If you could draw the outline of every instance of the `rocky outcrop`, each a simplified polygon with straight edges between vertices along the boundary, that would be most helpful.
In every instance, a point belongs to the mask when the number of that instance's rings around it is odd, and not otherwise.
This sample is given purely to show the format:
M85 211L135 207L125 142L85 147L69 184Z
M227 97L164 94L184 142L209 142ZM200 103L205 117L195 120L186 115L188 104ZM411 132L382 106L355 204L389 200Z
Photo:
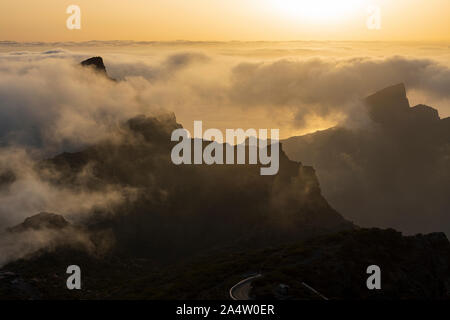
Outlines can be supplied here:
M106 74L106 68L103 61L102 57L92 57L81 62L82 67L83 66L87 66L91 67L95 70L102 73Z
M439 114L437 110L428 106L420 104L411 108L406 95L405 84L398 84L384 89L364 99L369 110L369 114L372 120L383 125L393 127L398 126L402 127L405 125L419 125L426 124L440 120Z
M410 118L415 122L436 122L440 120L439 114L437 110L429 106L423 105L424 104L420 104L416 106L415 106L410 109Z
M93 57L85 60L80 63L82 67L87 67L91 68L100 74L104 75L104 76L113 81L115 81L115 79L111 78L108 74L105 67L102 57L96 56L98 57Z
M57 230L64 229L70 225L63 216L52 213L42 212L32 216L25 219L24 222L16 226L7 229L11 232L20 232L32 230L52 229Z
M440 120L437 109L424 105L409 106L404 84L399 84L382 90L366 98L365 101L372 121L364 127L353 129L342 127L336 127L300 137L293 137L282 141L288 156L293 159L315 167L318 173L324 195L337 209L358 225L384 227L391 227L409 233L444 231L450 236L450 201L447 194L450 187L450 118Z
M365 99L365 101L369 108L369 114L374 121L385 124L394 124L403 118L409 110L410 106L409 101L406 96L406 90L404 84L398 84L379 91Z

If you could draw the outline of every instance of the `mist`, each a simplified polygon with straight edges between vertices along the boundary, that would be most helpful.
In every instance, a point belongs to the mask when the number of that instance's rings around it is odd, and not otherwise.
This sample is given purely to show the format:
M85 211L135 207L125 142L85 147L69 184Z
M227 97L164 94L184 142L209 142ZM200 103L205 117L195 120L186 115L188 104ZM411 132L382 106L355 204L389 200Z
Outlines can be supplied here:
M20 223L24 218L43 211L58 213L75 223L99 212L114 215L135 200L143 189L149 193L145 199L155 207L172 199L165 166L158 175L152 171L144 174L145 166L135 175L129 173L131 164L114 154L122 150L123 144L142 145L142 136L130 131L130 120L139 115L155 117L174 111L178 122L192 132L193 120L202 120L206 128L279 128L281 139L338 125L355 130L371 123L361 99L379 89L398 82L404 82L414 101L418 96L425 105L439 100L438 108L442 117L450 113L449 102L450 70L443 60L421 55L368 55L367 51L343 53L335 48L307 49L290 49L281 54L272 48L260 48L251 44L220 46L216 44L203 45L167 44L161 47L135 47L127 51L119 44L116 49L98 47L96 43L82 48L62 43L41 51L34 47L18 48L16 44L3 44L0 56L0 203L0 229ZM70 184L62 186L53 182L66 179L67 170L42 169L42 162L65 152L78 152L94 148L95 161L88 161L74 172L70 171ZM296 184L296 190L289 192L290 183L277 181L268 200L272 205L270 218L275 221L274 211L297 212L291 204L304 200L311 187ZM97 55L97 51L102 52L108 74L118 81L112 81L79 64L82 59ZM109 161L111 172L119 168L120 181L106 178L99 183L98 165ZM53 242L52 237L39 236L37 249ZM96 147L106 151L112 159L102 160ZM143 158L152 163L166 157L157 152L152 159ZM334 172L318 171L319 180ZM219 198L214 188L210 194L212 199ZM289 219L280 218L282 224L288 225ZM365 183L361 177L353 187ZM231 183L221 173L220 178ZM309 159L301 157L295 160L303 161Z

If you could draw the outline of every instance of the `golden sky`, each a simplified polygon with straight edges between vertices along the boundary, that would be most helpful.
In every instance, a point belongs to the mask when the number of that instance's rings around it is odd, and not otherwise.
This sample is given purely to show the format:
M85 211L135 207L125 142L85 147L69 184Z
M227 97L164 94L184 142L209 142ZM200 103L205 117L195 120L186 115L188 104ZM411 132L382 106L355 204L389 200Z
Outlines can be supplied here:
M444 0L197 0L0 0L0 40L25 41L74 41L99 40L182 40L239 40L243 41L260 40L310 40L417 41L450 41L450 0ZM81 30L68 30L65 25L67 20L66 7L74 4L81 8ZM367 10L369 5L378 6L381 10L381 30L369 30L365 24L369 16Z

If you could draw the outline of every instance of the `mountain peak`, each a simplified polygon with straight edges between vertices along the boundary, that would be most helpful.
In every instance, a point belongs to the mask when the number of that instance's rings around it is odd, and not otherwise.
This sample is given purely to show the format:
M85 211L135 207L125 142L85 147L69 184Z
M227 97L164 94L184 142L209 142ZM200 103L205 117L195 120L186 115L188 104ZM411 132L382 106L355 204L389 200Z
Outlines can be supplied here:
M81 62L80 64L84 67L88 67L92 68L96 71L104 75L108 78L114 81L117 81L109 76L107 73L106 68L103 61L102 57L98 56L95 57L92 57Z
M386 88L371 95L365 99L367 107L368 105L370 117L376 122L389 126L397 125L401 123L412 124L410 123L420 124L420 123L424 124L441 120L437 110L431 107L421 104L411 108L406 93L405 84L401 83Z
M405 114L409 111L410 105L406 95L406 89L404 84L400 83L386 88L371 95L366 98L365 101L369 108L370 115L373 120L380 123L395 123L403 118Z
M106 68L103 61L102 57L96 56L98 57L93 57L85 60L81 62L81 65L84 66L92 66L94 67L96 71L98 71L106 73Z
M384 88L380 90L368 97L368 98L379 95L383 95L385 96L389 94L390 95L394 96L398 96L398 95L406 97L406 88L404 83L397 83L399 84L392 85L388 87Z

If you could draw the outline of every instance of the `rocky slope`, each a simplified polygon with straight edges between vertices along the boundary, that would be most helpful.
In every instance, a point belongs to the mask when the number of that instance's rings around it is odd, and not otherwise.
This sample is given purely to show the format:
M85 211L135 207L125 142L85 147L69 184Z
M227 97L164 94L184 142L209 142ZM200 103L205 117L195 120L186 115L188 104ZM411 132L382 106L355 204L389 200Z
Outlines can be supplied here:
M260 165L174 165L170 159L171 147L175 144L170 141L171 131L180 127L173 115L165 115L156 118L141 116L131 119L121 130L122 137L119 143L106 142L77 153L65 153L43 162L40 169L44 179L67 188L87 190L101 190L110 186L124 190L130 190L124 203L108 212L99 210L89 215L83 223L93 228L106 227L113 229L119 246L128 252L133 251L146 255L158 255L157 252L175 256L234 244L257 246L307 238L316 235L353 228L352 224L331 208L322 196L314 169L289 160L281 150L279 174L272 176L260 176ZM79 179L87 166L91 174Z
M287 247L268 253L265 277L255 282L253 293L257 298L306 299L311 292L305 291L301 283L306 283L330 299L450 299L450 243L444 234L438 233L405 237L400 233L393 230L367 229L363 229L356 231L346 232L309 241L302 244ZM381 290L367 290L366 281L369 276L365 271L369 265L378 265L381 270ZM278 289L280 283L288 285L289 289L281 295Z
M316 238L310 240L256 250L244 250L225 253L220 251L215 251L162 267L150 259L135 259L109 255L99 260L83 251L69 250L59 250L10 263L0 274L0 298L7 298L106 299L229 299L228 291L234 284L247 277L250 272L262 273L263 277L253 282L251 296L257 299L317 300L318 296L303 287L304 282L332 300L358 299L450 299L450 245L445 235L439 233L406 237L394 230L360 229ZM83 290L66 290L65 285L67 265L73 263L74 258L83 270ZM381 290L368 290L366 286L366 268L374 264L381 268ZM287 290L279 290L281 284L288 286Z
M399 84L380 91L366 98L365 103L372 122L361 128L353 129L342 127L337 127L303 136L290 138L282 142L289 157L315 167L325 196L335 208L357 224L365 226L392 227L408 233L443 231L450 235L450 202L447 191L450 187L450 118L440 119L437 110L425 105L410 107L404 84Z
M120 130L121 139L101 143L76 153L64 153L40 163L37 170L47 182L66 189L90 191L101 190L112 186L126 191L124 201L119 205L94 210L76 221L76 226L69 225L63 217L54 214L42 213L27 219L20 225L10 228L11 234L20 235L33 231L39 238L41 230L49 240L49 246L41 246L5 266L1 272L10 272L0 281L5 289L0 291L1 298L171 298L176 298L179 293L167 288L187 285L191 281L172 277L174 271L179 277L184 273L182 265L198 256L226 256L244 250L253 250L355 228L352 224L331 208L321 194L319 185L313 169L290 160L281 151L279 173L275 176L261 176L259 166L249 165L175 166L170 159L170 133L179 126L172 114L158 117L140 116L129 120ZM69 292L65 287L65 269L72 264L80 265L86 272L83 280L88 289L81 292ZM141 279L158 282L139 294L135 291ZM220 292L211 293L187 290L191 296L214 297ZM224 274L212 273L208 285L223 278ZM107 241L109 250L101 250ZM16 286L16 280L25 285ZM25 292L33 292L28 297ZM167 274L168 266L172 272ZM105 241L105 232L109 238Z

